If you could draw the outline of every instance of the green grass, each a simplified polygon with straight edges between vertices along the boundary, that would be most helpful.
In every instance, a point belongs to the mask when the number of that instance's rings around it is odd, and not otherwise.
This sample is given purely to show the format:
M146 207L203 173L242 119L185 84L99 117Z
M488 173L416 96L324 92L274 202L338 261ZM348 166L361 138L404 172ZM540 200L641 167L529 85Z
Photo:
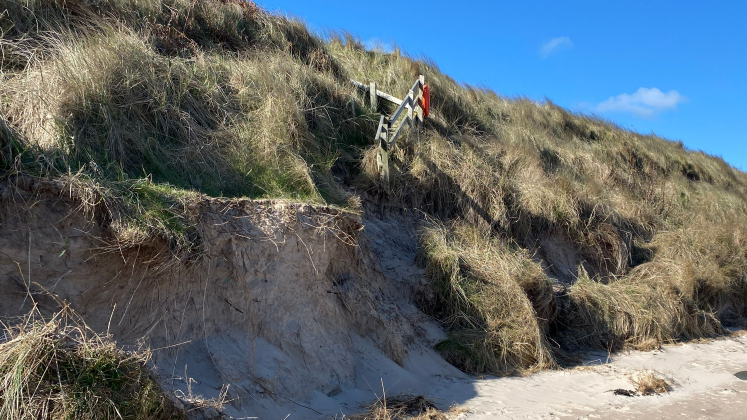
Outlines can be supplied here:
M650 347L666 342L721 333L721 326L744 317L747 304L747 175L720 159L659 137L632 132L595 116L574 114L550 102L504 97L486 89L462 85L442 73L431 60L411 58L396 48L393 53L366 50L355 36L335 33L322 37L310 33L302 22L263 12L251 4L228 1L147 0L0 1L0 49L0 167L8 180L19 174L62 180L85 202L104 212L118 242L132 245L156 235L166 238L174 252L199 252L200 242L189 207L202 194L213 197L279 198L344 205L366 199L389 206L418 209L436 223L422 227L422 260L439 294L430 309L449 327L451 360L468 370L501 373L554 366L566 351L582 346L599 348ZM424 74L432 92L432 110L424 133L406 135L391 156L391 192L383 195L376 171L373 137L379 117L348 80L376 81L381 90L403 96L419 74ZM559 237L579 263L562 281L573 284L553 293L546 239ZM519 311L504 312L508 302Z
M0 417L10 420L33 419L125 419L140 420L179 419L185 416L176 410L155 381L150 377L146 366L147 354L125 352L118 349L110 337L101 337L74 320L78 317L70 312L63 311L46 320L29 318L18 327L5 329L4 334L8 340L0 344Z

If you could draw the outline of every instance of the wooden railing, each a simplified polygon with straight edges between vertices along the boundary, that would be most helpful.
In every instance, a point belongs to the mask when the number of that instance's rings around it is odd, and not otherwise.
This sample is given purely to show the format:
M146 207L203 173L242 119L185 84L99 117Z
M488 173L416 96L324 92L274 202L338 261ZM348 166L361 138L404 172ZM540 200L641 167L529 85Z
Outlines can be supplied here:
M403 101L384 92L377 90L375 82L368 85L352 80L350 81L360 88L369 92L372 109L378 109L378 98L380 97L399 106L390 116L381 115L379 124L376 134L375 141L378 145L377 164L382 183L387 190L389 183L389 153L395 147L396 142L404 127L423 129L423 122L427 112L425 96L427 89L424 76L421 74Z

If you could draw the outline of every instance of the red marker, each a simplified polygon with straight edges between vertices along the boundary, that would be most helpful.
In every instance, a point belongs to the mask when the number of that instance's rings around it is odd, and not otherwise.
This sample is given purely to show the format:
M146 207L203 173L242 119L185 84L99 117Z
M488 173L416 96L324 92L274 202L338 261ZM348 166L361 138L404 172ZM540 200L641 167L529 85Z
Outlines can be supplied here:
M424 100L423 109L423 113L424 117L428 117L430 108L430 94L429 87L426 83L423 88L423 96Z

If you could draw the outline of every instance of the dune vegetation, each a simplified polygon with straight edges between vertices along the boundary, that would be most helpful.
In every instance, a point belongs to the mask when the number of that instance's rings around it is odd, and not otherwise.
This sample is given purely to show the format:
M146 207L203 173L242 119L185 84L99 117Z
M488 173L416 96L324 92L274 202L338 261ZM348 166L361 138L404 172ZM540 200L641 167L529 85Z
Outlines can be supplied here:
M489 90L456 83L428 59L411 57L396 48L392 52L366 49L355 36L343 33L313 34L298 20L265 12L252 3L227 0L0 0L0 169L5 180L36 177L64 183L86 209L107 215L114 240L124 247L156 234L168 239L175 255L199 253L200 239L192 226L186 203L201 196L275 198L327 203L359 211L361 202L391 209L417 209L421 246L420 259L437 293L423 308L443 321L450 338L437 346L448 360L466 371L508 374L558 366L580 348L615 350L628 346L649 349L668 342L722 334L724 324L737 323L747 315L747 175L714 156L684 148L682 143L633 132L598 117L572 113L549 101L504 97ZM409 132L391 154L391 187L385 193L377 178L373 139L380 110L373 110L349 80L376 81L380 89L398 96L408 91L418 74L424 74L432 92L432 108L423 133ZM574 256L567 267L559 263L558 252Z
M50 318L45 320L34 311L17 326L5 328L2 332L3 341L0 341L0 417L4 419L130 419L153 420L180 419L184 417L182 412L176 409L152 377L148 365L148 352L126 352L118 348L110 336L102 336L89 329L78 315L67 307Z

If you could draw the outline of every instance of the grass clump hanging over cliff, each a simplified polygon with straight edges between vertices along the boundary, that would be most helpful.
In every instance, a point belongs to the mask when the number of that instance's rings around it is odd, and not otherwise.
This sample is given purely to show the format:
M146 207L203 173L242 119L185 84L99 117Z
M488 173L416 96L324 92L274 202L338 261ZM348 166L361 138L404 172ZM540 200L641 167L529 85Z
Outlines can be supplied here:
M309 34L302 23L262 12L252 3L174 0L170 1L105 0L59 1L34 0L26 2L0 1L3 57L0 66L0 116L2 120L2 166L8 173L33 172L55 176L99 196L94 202L105 203L110 216L127 225L125 243L130 237L168 236L175 248L183 248L191 240L179 230L191 230L182 205L172 198L192 190L212 196L277 197L344 204L351 197L333 181L330 168L338 162L352 162L369 124L365 117L355 121L349 107L351 89L319 39ZM154 182L162 193L158 200L141 200L142 186ZM154 217L164 212L148 210L148 204L170 202L170 212L181 216Z
M4 329L0 346L0 417L10 420L33 419L115 419L162 420L184 418L183 414L174 408L159 386L149 375L146 365L147 355L120 351L109 338L96 335L85 326L73 322L74 314L63 311L46 321L30 318L17 327Z

